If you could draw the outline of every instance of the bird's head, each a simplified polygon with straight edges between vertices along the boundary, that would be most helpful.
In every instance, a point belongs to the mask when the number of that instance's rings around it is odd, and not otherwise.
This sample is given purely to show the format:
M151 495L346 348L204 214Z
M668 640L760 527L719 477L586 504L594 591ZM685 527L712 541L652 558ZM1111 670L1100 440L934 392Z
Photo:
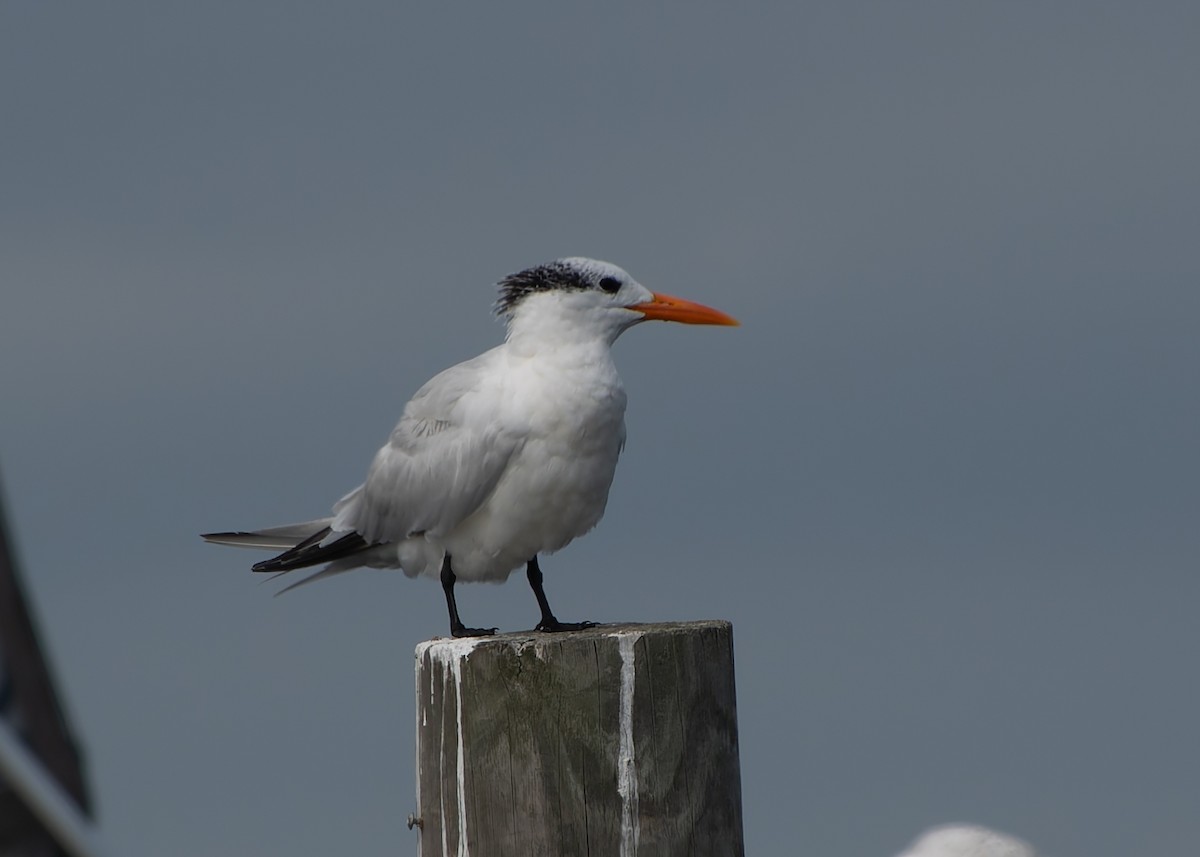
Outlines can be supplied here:
M510 334L518 327L552 328L569 335L581 336L591 332L613 341L624 330L643 321L654 320L674 321L691 324L738 325L736 320L722 312L684 299L650 291L635 280L624 270L609 263L581 257L568 257L527 269L508 276L499 283L500 294L495 311L508 322Z

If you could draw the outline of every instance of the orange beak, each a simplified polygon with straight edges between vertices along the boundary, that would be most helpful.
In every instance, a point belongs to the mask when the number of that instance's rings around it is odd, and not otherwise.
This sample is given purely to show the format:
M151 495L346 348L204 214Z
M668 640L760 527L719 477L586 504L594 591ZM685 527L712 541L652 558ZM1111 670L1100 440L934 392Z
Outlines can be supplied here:
M691 301L660 293L654 293L651 301L633 305L628 308L642 313L647 320L659 320L674 321L689 324L699 324L733 326L738 326L739 322L730 316L718 310Z

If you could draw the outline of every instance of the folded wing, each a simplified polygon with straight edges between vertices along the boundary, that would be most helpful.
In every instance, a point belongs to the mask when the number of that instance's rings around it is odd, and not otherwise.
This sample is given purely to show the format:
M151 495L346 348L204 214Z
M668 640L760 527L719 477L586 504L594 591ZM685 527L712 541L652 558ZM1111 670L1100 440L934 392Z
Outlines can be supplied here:
M491 494L523 438L503 418L504 392L480 382L488 377L489 362L498 358L495 350L437 375L412 398L386 444L376 455L364 484L346 496L334 508L333 533L358 533L367 544L401 541L415 535L444 536L477 510Z

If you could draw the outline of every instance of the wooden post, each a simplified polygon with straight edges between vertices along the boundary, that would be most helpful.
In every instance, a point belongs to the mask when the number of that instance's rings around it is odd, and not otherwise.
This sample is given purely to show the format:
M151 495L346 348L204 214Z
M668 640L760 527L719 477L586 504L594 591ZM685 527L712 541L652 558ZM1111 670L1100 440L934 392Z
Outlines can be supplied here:
M741 803L731 624L722 620L669 624L605 626L562 634L522 633L459 640L435 639L416 648L418 811L422 857L541 855L551 857L661 855L743 855Z

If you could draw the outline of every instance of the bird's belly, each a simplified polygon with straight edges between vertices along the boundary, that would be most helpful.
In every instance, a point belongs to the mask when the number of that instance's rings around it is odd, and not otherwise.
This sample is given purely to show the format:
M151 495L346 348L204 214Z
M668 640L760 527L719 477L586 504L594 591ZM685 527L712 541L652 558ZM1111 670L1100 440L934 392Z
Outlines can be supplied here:
M466 580L502 581L537 554L558 550L596 526L604 512L620 449L620 437L615 433L610 437L574 442L568 447L545 441L529 441L507 470L486 502L446 537L445 544L457 576Z

